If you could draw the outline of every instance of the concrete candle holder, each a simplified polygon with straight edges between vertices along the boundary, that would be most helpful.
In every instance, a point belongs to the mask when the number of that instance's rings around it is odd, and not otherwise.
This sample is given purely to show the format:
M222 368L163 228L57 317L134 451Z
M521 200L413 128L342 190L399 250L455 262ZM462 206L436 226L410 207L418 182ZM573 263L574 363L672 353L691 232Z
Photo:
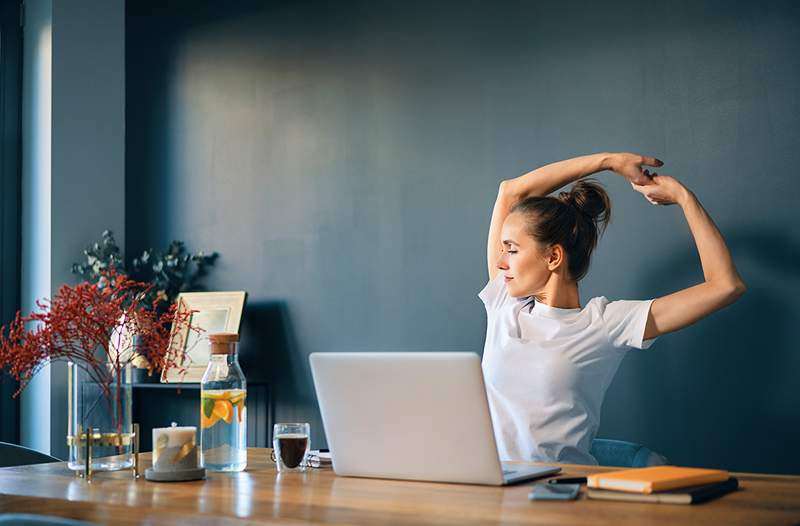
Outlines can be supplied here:
M174 422L171 427L163 428L154 428L152 437L154 446L152 467L145 470L145 478L150 481L167 482L187 481L204 479L206 475L206 470L198 465L198 458L196 440L196 426L178 427Z

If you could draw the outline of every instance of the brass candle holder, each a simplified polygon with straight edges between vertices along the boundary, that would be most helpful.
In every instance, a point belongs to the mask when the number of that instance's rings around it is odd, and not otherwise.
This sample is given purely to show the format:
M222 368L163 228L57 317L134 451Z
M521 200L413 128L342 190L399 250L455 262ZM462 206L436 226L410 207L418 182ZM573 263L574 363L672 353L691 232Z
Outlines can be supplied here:
M137 422L132 425L132 433L101 433L98 428L92 428L84 432L79 427L77 435L67 435L67 443L69 447L75 444L84 446L84 470L75 472L77 476L85 478L87 482L91 482L93 473L92 465L94 448L103 446L112 447L118 447L132 445L133 451L133 464L131 468L134 479L138 479L141 475L140 470L140 462L139 458L140 450L140 427Z

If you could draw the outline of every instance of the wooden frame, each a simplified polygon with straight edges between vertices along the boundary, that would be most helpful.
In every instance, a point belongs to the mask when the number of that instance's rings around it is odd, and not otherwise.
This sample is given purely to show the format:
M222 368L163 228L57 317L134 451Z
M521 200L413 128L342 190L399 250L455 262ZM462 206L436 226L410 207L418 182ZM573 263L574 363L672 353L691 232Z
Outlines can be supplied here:
M181 293L177 299L178 312L184 312L190 310L195 311L191 317L191 325L201 328L202 332L189 331L188 326L182 326L178 334L174 326L170 339L172 346L170 350L173 356L184 350L188 354L181 365L186 371L182 374L178 368L172 368L162 375L162 382L192 383L201 381L209 360L208 334L223 332L238 334L246 298L246 291L230 291L228 292L205 292Z

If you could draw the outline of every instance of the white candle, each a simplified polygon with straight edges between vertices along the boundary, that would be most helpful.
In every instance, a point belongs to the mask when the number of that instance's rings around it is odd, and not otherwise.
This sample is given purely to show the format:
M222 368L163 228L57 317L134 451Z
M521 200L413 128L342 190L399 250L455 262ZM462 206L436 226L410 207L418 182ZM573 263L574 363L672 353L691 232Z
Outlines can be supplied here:
M165 428L153 428L152 433L153 445L159 444L159 440L164 442L164 447L182 447L185 443L190 442L194 443L196 434L196 426L186 426L180 427L173 423L173 426ZM167 438L161 438L162 436Z
M153 449L153 470L158 471L171 471L197 468L196 427L190 426L178 427L174 422L171 427L163 428L156 428L152 429Z

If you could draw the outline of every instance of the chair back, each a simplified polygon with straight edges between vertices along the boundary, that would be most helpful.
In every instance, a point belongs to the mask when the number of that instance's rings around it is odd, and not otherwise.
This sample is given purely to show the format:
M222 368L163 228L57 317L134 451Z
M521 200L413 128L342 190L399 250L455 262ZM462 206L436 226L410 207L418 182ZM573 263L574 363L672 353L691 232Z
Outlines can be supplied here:
M662 465L668 464L668 460L662 455L642 445L626 441L607 439L595 439L592 443L590 454L595 457L599 465L608 466L628 467L632 468Z
M62 460L29 448L14 444L4 442L0 442L0 468L5 467L10 467L23 465L47 463L52 462L59 462Z

